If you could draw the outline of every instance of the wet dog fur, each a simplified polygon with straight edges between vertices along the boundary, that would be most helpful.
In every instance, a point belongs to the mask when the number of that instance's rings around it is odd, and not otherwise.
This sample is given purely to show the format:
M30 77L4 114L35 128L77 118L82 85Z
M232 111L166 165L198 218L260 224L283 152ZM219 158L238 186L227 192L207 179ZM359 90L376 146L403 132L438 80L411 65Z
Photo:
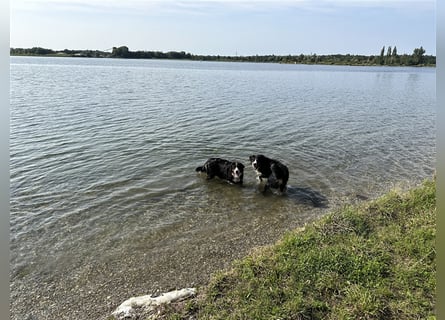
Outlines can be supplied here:
M221 179L227 180L229 182L235 184L243 185L244 170L244 166L241 162L233 161L229 161L224 159L218 158L209 158L203 165L196 168L196 172L203 172L207 174L207 180L214 178L215 176Z
M289 178L289 172L287 167L279 161L274 159L269 158L261 154L256 155L250 155L249 159L253 169L254 169L257 174L259 180L262 181L263 177L267 179L264 190L265 193L269 188L276 188L283 192L286 190L286 186Z

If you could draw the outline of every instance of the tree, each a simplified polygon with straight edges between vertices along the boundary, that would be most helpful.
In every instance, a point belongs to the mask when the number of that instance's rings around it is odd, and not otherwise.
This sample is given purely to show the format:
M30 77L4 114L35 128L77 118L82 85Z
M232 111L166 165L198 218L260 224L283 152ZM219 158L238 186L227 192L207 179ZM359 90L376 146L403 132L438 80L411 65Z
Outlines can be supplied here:
M423 63L423 56L425 52L425 51L422 46L419 48L415 48L413 52L412 59L413 57L413 64L418 65Z
M391 60L392 55L391 46L389 46L387 50L386 60L386 64L392 64L392 58Z
M380 62L379 60L380 65L383 65L384 63L384 58L385 46L383 46L383 48L381 49L380 58Z
M392 63L397 63L395 64L399 63L399 58L397 53L397 49L395 45L392 51L392 55L391 59Z
M129 56L129 50L127 46L123 46L116 48L117 47L113 47L111 56L113 57L122 58L128 58Z

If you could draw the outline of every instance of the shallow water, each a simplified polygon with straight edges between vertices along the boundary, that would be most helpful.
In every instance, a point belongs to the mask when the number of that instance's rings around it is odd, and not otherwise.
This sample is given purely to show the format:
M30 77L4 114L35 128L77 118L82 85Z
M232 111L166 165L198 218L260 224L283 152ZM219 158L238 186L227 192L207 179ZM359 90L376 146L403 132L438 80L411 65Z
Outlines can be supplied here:
M378 196L393 187L409 186L433 175L435 162L435 68L411 68L325 66L173 61L65 58L11 57L10 180L11 319L97 319L108 314L122 301L131 296L205 283L210 273L226 266L233 259L241 257L255 246L272 243L286 231L317 218L338 205ZM248 160L249 155L259 153L278 159L290 168L289 191L284 195L262 194ZM241 161L246 165L243 188L216 179L208 181L193 170L214 156Z

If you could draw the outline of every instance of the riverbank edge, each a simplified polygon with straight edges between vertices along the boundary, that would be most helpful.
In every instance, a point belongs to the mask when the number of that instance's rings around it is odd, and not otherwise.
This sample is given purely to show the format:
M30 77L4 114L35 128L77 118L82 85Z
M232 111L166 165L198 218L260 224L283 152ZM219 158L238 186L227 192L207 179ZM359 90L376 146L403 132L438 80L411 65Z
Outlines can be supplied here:
M329 213L319 220L286 234L275 244L257 249L243 259L234 261L231 268L214 274L208 285L198 288L196 297L190 300L160 306L155 314L157 319L375 319L435 319L436 283L436 252L435 248L436 226L436 178L425 181L419 186L405 192L393 190L378 199L355 205L349 205Z
M324 55L320 56L316 59L312 56L305 56L308 58L304 60L293 59L289 59L288 56L277 56L273 55L267 56L267 59L262 58L260 59L256 56L235 56L195 56L187 58L175 57L134 58L119 56L112 56L108 53L90 50L86 52L81 51L75 54L66 54L62 52L47 54L27 54L11 53L9 57L50 57L55 58L59 57L66 58L88 58L111 59L146 60L172 60L185 61L228 62L251 63L267 63L284 64L307 65L339 66L376 67L421 67L436 68L435 56L428 56L430 60L434 58L434 62L422 63L393 63L387 64L374 61L375 56L344 55ZM326 58L324 57L341 56L342 58L336 59ZM164 52L160 54L166 55ZM357 56L361 59L356 59Z

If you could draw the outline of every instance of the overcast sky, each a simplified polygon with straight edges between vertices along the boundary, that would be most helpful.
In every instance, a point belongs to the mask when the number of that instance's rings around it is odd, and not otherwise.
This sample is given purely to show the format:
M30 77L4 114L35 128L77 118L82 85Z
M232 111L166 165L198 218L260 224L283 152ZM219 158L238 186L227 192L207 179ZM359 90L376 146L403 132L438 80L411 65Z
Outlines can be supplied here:
M135 0L10 0L10 46L28 48L37 46L59 50L66 49L80 49L105 50L126 44L130 50L163 51L186 51L194 54L217 55L256 55L273 54L277 55L300 54L355 54L378 55L382 47L396 46L399 53L412 53L413 49L422 46L428 54L436 55L436 2L429 0L343 0L298 0L290 1L180 0L149 1Z

